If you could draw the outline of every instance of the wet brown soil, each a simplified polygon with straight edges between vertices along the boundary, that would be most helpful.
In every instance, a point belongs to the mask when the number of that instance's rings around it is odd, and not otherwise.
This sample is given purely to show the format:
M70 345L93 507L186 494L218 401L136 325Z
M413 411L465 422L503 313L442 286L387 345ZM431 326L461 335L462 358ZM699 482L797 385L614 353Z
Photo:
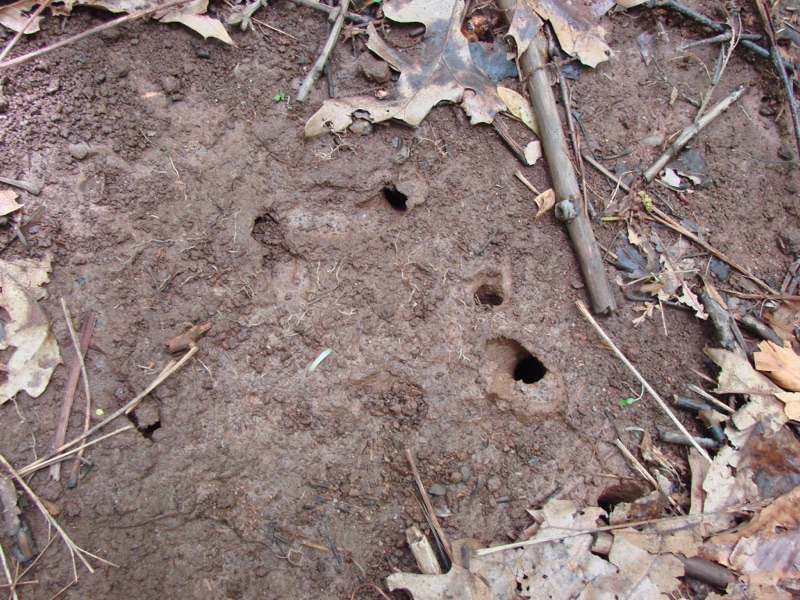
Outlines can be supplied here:
M33 256L54 256L49 296L43 303L67 362L72 355L58 299L65 297L76 316L93 311L99 318L87 360L94 403L108 415L143 390L168 361L163 342L192 323L213 322L195 359L146 399L130 419L138 429L101 442L87 454L94 467L74 490L37 473L30 485L61 509L60 522L80 546L118 565L82 573L65 598L345 598L361 580L380 584L391 571L415 569L403 537L406 526L423 523L403 449L414 451L424 481L445 493L434 498L449 536L508 541L531 522L526 511L557 489L580 504L595 504L605 489L632 474L611 442L618 433L635 446L636 427L654 431L669 420L648 400L623 409L618 402L640 386L600 343L574 306L586 294L566 232L550 214L535 222L532 197L513 175L520 166L490 127L471 127L456 106L438 106L416 131L395 123L378 125L372 134L303 139L303 124L327 96L320 82L304 107L292 101L293 88L312 64L326 37L325 18L280 1L261 17L302 42L271 31L234 33L236 48L205 41L179 26L140 21L0 74L7 109L0 117L1 174L41 183L41 196L22 195L26 215L40 207L43 219L27 233ZM779 162L794 143L773 100L779 89L768 62L737 50L713 97L720 98L741 83L749 87L742 100L696 140L714 183L677 197L657 184L651 186L680 216L692 219L716 247L778 287L791 260L778 249L777 234L799 224L797 172ZM670 105L672 87L697 100L707 89L716 46L678 54L677 45L706 35L685 19L641 9L605 18L614 59L572 82L572 104L600 156L622 155L631 171L650 165L661 149L638 143L658 132L669 136L691 121L696 109L680 98ZM670 309L634 328L638 305L618 294L620 309L602 324L665 398L683 391L693 369L712 373L701 349L713 341L713 329L687 312ZM62 365L38 400L23 395L0 409L0 452L22 467L50 449L68 369ZM27 576L39 584L19 589L21 598L50 598L72 580L71 560L57 541ZM19 46L26 51L108 19L107 14L78 9L65 23L48 17L41 33ZM338 94L358 92L371 86L356 72L353 45L345 43L333 54ZM635 37L644 31L660 36L657 64L644 65ZM596 205L603 206L613 191L588 165L586 182ZM595 224L598 239L610 248L621 227L614 222ZM48 531L31 506L24 510L41 548ZM523 171L540 190L549 186L543 162ZM83 161L71 156L68 145L86 142L91 151ZM333 350L311 374L307 367L328 347ZM3 256L27 255L18 241ZM71 436L81 431L82 415L73 415ZM667 449L680 464L683 451Z

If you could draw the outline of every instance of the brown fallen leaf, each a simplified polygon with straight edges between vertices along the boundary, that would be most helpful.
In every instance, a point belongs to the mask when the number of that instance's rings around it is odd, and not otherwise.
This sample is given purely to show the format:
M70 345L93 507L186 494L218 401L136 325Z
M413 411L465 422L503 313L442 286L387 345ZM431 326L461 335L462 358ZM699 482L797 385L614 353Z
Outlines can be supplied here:
M800 420L800 392L778 392L774 395L785 404L784 411L788 418L794 420Z
M30 18L28 14L33 7L41 4L40 0L21 0L12 4L0 8L0 25L19 33ZM39 16L25 29L25 34L31 34L40 31L40 22L43 16Z
M787 341L782 347L770 341L764 341L759 344L758 349L753 355L756 369L765 373L776 383L786 390L796 392L800 391L800 358Z
M555 206L556 200L556 196L554 191L552 188L543 192L535 197L534 200L538 208L538 210L535 216L535 220L537 220L549 210Z
M208 5L208 0L195 0L179 7L153 14L155 18L164 23L178 22L201 34L204 38L213 37L227 44L234 44L221 22L205 15ZM161 3L154 0L63 0L51 6L52 14L58 16L67 16L71 13L75 5L106 9L113 13L131 13L156 6ZM0 24L18 31L27 19L24 15L20 17L20 11L25 11L40 3L33 0L21 0L11 6L0 9ZM38 31L39 16L35 22L35 28L26 32Z
M18 194L12 190L0 190L0 216L4 216L19 210L23 206L18 204L16 200L18 196Z
M461 105L473 124L491 123L498 112L505 110L506 106L498 95L494 83L476 67L461 28L465 13L465 0L443 0L433 3L423 0L395 0L382 6L385 17L398 23L421 23L426 26L425 44L418 47L421 55L414 58L389 46L378 34L372 22L368 27L368 48L402 74L387 97L380 99L369 94L329 100L306 122L305 135L309 137L345 130L354 120L353 113L358 112L374 123L395 119L415 127L420 124L434 106L441 102L448 101Z
M49 323L45 314L35 300L44 293L40 286L49 279L50 258L41 261L31 260L13 262L0 260L0 304L11 318L4 326L4 335L0 345L1 350L13 347L14 351L7 363L7 380L0 385L0 406L21 391L26 391L31 397L37 397L43 393L55 368L61 361L58 345L51 333Z
M590 2L554 0L527 0L535 11L542 19L551 23L562 48L566 53L577 58L587 66L594 67L601 62L608 60L611 54L610 48L603 40L605 33L604 29L599 26L599 16L592 12Z
M772 328L782 339L790 342L796 340L794 332L800 325L800 302L783 302L773 311L765 313L764 318Z
M510 113L521 121L535 133L539 135L538 125L532 107L525 97L512 89L501 86L498 86L496 91L505 104Z
M415 600L447 600L455 598L462 600L496 600L489 587L480 577L461 567L453 565L447 574L439 575L425 575L409 573L397 573L390 575L387 579L387 585L390 591L402 589L409 591Z

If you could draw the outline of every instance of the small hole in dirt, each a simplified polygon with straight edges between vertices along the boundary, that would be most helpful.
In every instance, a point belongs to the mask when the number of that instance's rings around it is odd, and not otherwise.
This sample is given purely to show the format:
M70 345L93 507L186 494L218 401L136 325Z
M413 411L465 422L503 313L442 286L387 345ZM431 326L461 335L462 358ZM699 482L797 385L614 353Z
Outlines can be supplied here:
M475 296L479 304L493 306L500 306L504 300L502 293L497 287L490 285L483 285L475 292Z
M530 384L538 382L543 378L547 371L541 361L529 354L519 359L515 366L513 376L514 380L521 381L526 384Z
M384 197L393 209L400 211L407 211L407 201L408 199L406 195L396 190L393 186L385 186L382 191Z
M160 420L159 420L152 424L144 427L140 426L136 413L135 412L127 415L129 420L136 428L142 435L145 438L152 441L153 436L154 432L161 428Z

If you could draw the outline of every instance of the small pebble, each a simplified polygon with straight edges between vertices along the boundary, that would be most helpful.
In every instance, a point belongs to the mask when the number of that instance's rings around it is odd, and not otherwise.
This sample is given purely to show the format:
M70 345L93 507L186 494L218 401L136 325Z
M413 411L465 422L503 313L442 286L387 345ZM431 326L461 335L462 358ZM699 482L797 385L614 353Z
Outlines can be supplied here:
M451 482L452 483L456 484L461 482L462 480L462 475L459 471L455 471L450 474L449 478Z
M68 151L72 157L78 160L82 160L86 158L89 154L90 149L87 143L83 142L73 144L68 145Z
M0 114L6 113L9 107L9 102L8 100L4 95L0 95Z
M459 471L463 481L468 481L471 477L471 471L470 469L467 465L463 465L459 467Z
M180 80L175 77L171 76L164 76L160 81L161 86L164 90L166 92L171 94L179 91L181 86Z
M486 484L489 491L493 493L498 491L502 487L502 483L499 477L495 476L489 478Z
M369 135L373 131L373 127L371 123L365 119L357 119L347 128L353 133L359 135Z
M211 57L211 52L207 49L203 48L199 48L196 50L196 54L199 58L204 59L210 59Z
M443 485L436 483L431 485L428 491L431 495L436 496L442 496L446 495L446 489Z

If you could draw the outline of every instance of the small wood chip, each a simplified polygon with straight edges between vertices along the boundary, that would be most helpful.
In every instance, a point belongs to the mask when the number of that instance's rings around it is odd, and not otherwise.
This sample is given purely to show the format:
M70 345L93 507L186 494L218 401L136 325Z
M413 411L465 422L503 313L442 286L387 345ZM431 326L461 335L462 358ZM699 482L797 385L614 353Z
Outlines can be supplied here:
M196 342L212 327L212 323L210 321L200 324L194 325L182 333L168 339L165 343L168 352L175 353L188 350L194 347Z

